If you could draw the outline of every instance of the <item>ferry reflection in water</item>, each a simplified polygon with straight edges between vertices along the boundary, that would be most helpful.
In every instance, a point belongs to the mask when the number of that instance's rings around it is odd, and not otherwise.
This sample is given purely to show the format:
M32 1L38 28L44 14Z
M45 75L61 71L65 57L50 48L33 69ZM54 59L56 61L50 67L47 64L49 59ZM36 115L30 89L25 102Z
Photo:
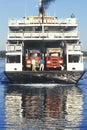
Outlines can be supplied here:
M50 128L51 129L55 129L59 130L59 129L63 130L76 128L76 130L80 128L79 126L81 122L82 118L81 113L82 115L82 94L81 89L75 86L63 86L43 85L36 87L32 85L33 86L23 86L11 85L7 87L6 92L5 102L6 110L6 124L7 130L9 130L9 128L12 128L12 130L26 130L30 129L37 130L41 130Z

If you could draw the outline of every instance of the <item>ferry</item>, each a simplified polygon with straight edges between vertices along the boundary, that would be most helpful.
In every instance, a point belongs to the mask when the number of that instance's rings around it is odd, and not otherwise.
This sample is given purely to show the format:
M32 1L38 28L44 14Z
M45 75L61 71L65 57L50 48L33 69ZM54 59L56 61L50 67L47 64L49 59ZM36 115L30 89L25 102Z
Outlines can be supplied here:
M69 18L58 18L55 16L47 16L45 11L44 4L45 4L43 0L40 0L39 14L36 16L26 16L21 19L10 19L8 22L8 36L6 46L6 51L5 70L5 74L8 78L11 84L12 83L24 84L31 83L49 83L74 84L78 83L78 82L83 75L84 73L83 54L82 49L82 45L80 41L77 20L73 13ZM40 69L40 62L42 58L44 60L43 69ZM33 65L33 61L35 61L34 63Z

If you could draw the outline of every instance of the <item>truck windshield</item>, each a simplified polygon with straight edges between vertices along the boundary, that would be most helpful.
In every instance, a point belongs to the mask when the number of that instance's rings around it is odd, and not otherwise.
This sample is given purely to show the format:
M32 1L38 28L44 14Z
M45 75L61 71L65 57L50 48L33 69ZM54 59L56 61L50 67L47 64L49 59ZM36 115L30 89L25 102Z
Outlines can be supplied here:
M41 56L40 53L31 53L30 52L29 57L40 57Z
M59 56L58 53L50 53L50 56Z
M7 59L6 57L7 60L7 63L20 63L20 55L7 55Z

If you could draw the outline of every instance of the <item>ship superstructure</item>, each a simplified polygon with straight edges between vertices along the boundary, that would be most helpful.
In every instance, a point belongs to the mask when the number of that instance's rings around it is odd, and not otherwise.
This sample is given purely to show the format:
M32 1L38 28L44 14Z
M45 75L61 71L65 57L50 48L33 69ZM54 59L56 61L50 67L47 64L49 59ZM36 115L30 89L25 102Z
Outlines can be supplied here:
M6 45L6 49L7 53L6 54L6 58L5 71L8 77L9 77L9 74L17 72L26 73L35 73L30 70L30 67L28 71L25 64L31 61L30 60L26 61L27 58L25 57L29 54L27 52L30 50L39 50L43 56L45 61L46 62L45 58L47 54L47 49L51 47L52 53L54 49L55 51L55 48L60 48L62 49L61 54L59 51L58 53L63 61L60 65L59 63L59 69L58 66L56 64L52 67L57 69L57 71L60 71L59 74L63 69L64 73L68 71L73 71L75 74L75 71L82 71L82 73L84 69L83 64L83 59L82 46L79 40L78 26L76 17L73 15L72 14L69 18L61 19L60 19L54 16L46 16L44 12L44 14L39 13L39 15L37 16L28 16L24 17L21 19L10 19L8 23L8 36ZM47 71L48 68L46 68L46 63L45 64L45 68L44 72L40 72L37 70L36 74L45 73L45 75L49 75L47 74L51 72L54 73L56 72L52 70ZM56 60L59 62L61 61ZM63 76L63 71L62 74Z

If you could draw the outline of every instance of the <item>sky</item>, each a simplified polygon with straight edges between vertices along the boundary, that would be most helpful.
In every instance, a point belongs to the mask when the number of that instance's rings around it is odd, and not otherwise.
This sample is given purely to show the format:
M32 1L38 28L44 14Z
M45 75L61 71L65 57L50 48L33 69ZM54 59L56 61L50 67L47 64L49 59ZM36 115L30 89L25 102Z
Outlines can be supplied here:
M17 18L19 19L24 17L25 16L38 15L38 11L39 1L41 0L0 0L0 50L5 50L5 45L7 40L8 28L8 20L10 19ZM87 0L52 0L55 2L51 2L49 5L48 9L46 10L46 14L49 15L54 15L58 17L59 18L65 18L70 17L73 12L76 18L77 18L79 34L80 38L80 40L83 46L83 50L86 51L87 51Z

